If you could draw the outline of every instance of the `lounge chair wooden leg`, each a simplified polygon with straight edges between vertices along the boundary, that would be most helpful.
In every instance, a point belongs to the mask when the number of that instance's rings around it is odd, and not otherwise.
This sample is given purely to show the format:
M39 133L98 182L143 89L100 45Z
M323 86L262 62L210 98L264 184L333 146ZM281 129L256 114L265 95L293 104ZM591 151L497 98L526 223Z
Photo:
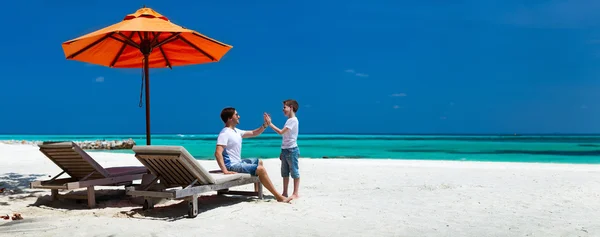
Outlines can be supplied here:
M58 189L52 189L51 192L51 197L52 201L54 201L58 200Z
M94 186L88 186L87 189L87 195L88 203L88 207L93 208L95 207L96 203L95 197Z
M258 197L259 199L263 199L263 187L262 183L258 182L254 184L257 185L254 187L258 187L255 191L258 193Z
M153 198L149 197L146 197L144 201L143 208L143 210L147 210L155 208L154 207L154 205Z
M197 216L198 212L198 199L199 195L197 194L195 194L191 196L191 200L188 203L188 217L190 218L194 218Z

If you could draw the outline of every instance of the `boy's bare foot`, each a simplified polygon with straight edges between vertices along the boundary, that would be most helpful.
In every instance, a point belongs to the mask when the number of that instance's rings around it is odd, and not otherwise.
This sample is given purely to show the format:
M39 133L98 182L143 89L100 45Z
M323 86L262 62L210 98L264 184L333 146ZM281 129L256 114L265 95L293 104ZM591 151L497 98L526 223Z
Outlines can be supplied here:
M286 203L290 203L293 198L292 197L288 197L283 201Z
M288 194L286 193L282 193L282 196L287 197L288 197Z
M301 197L297 194L294 194L290 197L293 199L298 199Z

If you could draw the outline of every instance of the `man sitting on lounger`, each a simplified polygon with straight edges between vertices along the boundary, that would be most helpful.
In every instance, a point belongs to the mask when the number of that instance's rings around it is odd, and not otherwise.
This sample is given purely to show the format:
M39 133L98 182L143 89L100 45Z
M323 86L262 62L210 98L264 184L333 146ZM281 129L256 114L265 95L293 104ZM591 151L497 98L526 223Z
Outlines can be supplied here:
M242 138L246 138L255 137L263 133L265 129L269 124L268 117L264 116L265 121L261 127L251 131L247 131L236 128L239 123L240 117L235 108L229 107L223 109L220 116L225 125L225 126L221 131L217 139L217 144L215 152L215 157L221 170L225 174L244 173L248 173L254 176L258 176L265 188L273 194L278 202L288 202L291 200L283 196L278 192L275 189L261 161L256 158L241 158Z

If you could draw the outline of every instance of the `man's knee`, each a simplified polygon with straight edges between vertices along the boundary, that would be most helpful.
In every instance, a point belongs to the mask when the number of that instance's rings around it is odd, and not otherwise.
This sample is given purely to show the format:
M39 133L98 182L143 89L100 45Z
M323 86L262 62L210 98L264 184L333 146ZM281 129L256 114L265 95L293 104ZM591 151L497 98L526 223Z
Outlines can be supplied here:
M266 171L264 167L265 166L259 165L256 170L256 173L257 175L262 174Z

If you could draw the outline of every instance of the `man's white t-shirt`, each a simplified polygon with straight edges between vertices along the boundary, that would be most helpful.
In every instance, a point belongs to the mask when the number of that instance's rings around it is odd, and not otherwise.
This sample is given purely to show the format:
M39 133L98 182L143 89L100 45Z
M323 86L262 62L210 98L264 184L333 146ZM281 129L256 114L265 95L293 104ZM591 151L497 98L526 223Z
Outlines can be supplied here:
M284 127L289 129L289 131L283 134L282 145L282 149L285 149L297 147L297 139L299 131L299 122L296 116L288 119L285 124Z
M241 163L242 136L247 131L235 128L235 130L230 128L226 127L221 130L218 136L217 141L217 145L221 145L225 146L223 153L224 161L226 167L236 164Z

